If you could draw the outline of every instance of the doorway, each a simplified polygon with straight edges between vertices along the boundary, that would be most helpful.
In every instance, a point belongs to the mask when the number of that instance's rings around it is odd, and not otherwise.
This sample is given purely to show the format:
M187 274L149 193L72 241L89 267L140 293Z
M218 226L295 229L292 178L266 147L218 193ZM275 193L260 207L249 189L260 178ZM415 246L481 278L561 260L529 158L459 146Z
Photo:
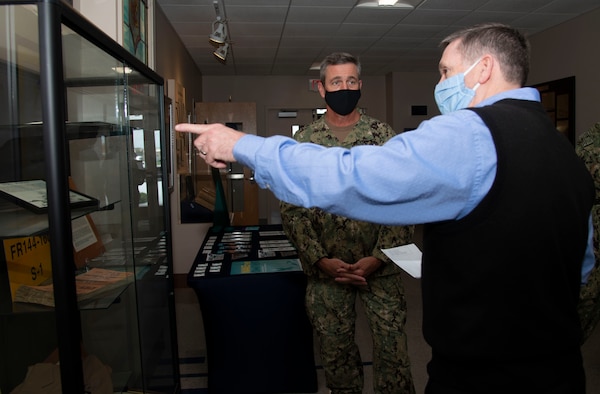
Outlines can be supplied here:
M200 201L217 215L216 208L225 206L230 215L230 221L233 226L255 225L259 224L258 193L258 187L254 181L252 172L238 163L230 163L226 170L218 171L218 176L214 177L214 171L202 160L194 160L193 178L192 182L195 193L195 199ZM195 109L196 118L199 122L210 123L221 123L245 133L256 134L256 104L252 102L202 102L196 104ZM223 188L223 196L215 187L219 180L215 178L220 178L220 183ZM224 197L224 201L219 201L220 197Z
M288 110L284 111L280 109L267 109L266 118L266 137L277 135L283 135L288 137L292 137L292 129L310 124L313 120L315 111L312 107L308 109L302 109ZM279 201L270 190L259 189L259 211L262 224L281 224L281 219L279 207Z
M565 78L534 85L533 87L538 89L540 93L542 103L548 115L554 123L557 130L562 134L575 146L575 139L576 130L575 119L575 76Z

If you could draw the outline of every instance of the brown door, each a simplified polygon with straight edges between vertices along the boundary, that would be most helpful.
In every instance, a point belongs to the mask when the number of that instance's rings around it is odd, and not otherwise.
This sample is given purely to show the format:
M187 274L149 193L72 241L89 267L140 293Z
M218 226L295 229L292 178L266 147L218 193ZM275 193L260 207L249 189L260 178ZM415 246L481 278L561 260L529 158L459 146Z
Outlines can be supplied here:
M220 171L227 207L231 215L231 224L238 226L259 224L258 193L258 187L254 181L252 171L237 163L231 163L226 170ZM196 122L201 123L222 123L249 134L256 134L256 104L252 102L202 102L195 105ZM214 185L211 169L201 160L195 160L195 189L200 197L204 193L210 197L215 197Z

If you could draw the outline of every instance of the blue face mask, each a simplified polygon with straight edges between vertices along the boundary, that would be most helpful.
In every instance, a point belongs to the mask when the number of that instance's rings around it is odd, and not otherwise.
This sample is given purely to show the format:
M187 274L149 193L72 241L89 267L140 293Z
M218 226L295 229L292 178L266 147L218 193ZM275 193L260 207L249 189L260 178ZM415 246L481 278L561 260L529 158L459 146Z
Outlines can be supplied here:
M476 89L481 85L478 82L472 89L465 86L465 76L478 64L481 59L481 57L463 73L457 74L437 84L435 88L434 95L436 102L441 113L444 114L450 113L467 107L474 97Z

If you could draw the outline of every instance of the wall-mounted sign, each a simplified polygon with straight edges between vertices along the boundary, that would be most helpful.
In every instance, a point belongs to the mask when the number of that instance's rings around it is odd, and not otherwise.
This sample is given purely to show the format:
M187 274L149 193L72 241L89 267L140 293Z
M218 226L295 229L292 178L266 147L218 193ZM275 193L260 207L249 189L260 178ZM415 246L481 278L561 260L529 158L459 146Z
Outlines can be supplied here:
M318 91L318 84L320 80L318 79L309 79L309 90L312 91Z

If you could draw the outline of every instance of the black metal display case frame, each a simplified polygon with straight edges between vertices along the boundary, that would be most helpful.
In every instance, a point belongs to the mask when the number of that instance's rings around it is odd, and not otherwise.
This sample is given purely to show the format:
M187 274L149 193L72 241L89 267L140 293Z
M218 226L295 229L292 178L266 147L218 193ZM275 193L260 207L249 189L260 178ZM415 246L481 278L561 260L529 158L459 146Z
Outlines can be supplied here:
M43 171L35 174L46 181L48 210L40 215L0 200L0 234L3 244L16 236L31 237L43 234L50 240L51 280L53 286L54 307L15 302L11 287L10 262L5 258L0 261L0 350L0 391L9 392L15 387L15 379L25 378L28 366L45 361L35 357L50 347L58 351L63 393L84 393L83 356L91 347L104 354L104 362L111 368L115 391L134 389L144 391L179 392L179 381L167 181L165 153L167 149L164 121L165 115L163 79L77 12L67 3L57 0L21 1L0 0L0 13L7 24L0 28L3 39L14 44L14 49L3 48L0 73L8 89L3 93L4 114L0 111L0 137L4 141L16 136L17 144L9 147L27 159L31 149L19 131L37 126L42 138L32 138L42 150L33 152L43 158ZM123 245L120 270L132 272L132 281L118 289L106 303L85 307L78 300L76 289L76 274L98 267L109 266L108 249L115 244ZM119 116L106 122L117 126L117 132L71 135L67 130L75 125L82 127L97 115L88 116L84 108L94 107L85 101L97 100L102 104L112 91ZM103 244L100 252L86 258L83 267L74 250L73 220L84 216L97 221L95 233ZM111 160L81 158L80 146L105 147L116 140L112 159L114 172L97 170L95 180L84 165L104 164ZM75 173L88 184L81 192L99 200L101 205L78 210L69 208L69 190ZM117 77L93 74L86 64L96 52L133 72L129 74L123 70ZM147 201L139 202L139 184L135 183L136 160L145 164L142 172ZM3 181L18 181L30 179L13 159L15 171L3 170ZM99 195L93 183L118 179L111 192L119 196ZM133 133L140 130L143 136L144 152L139 160L132 141ZM144 114L143 129L129 116L134 107ZM33 70L20 64L38 56ZM68 69L75 65L81 76L69 75ZM33 25L25 25L18 18L25 14ZM37 122L28 122L27 117L41 115ZM113 334L115 339L102 339L108 346L97 341ZM71 46L71 35L81 47ZM35 83L22 82L24 74ZM37 31L37 35L28 37L28 31ZM73 99L70 89L79 89ZM112 356L119 351L123 357ZM106 89L99 93L94 88Z

